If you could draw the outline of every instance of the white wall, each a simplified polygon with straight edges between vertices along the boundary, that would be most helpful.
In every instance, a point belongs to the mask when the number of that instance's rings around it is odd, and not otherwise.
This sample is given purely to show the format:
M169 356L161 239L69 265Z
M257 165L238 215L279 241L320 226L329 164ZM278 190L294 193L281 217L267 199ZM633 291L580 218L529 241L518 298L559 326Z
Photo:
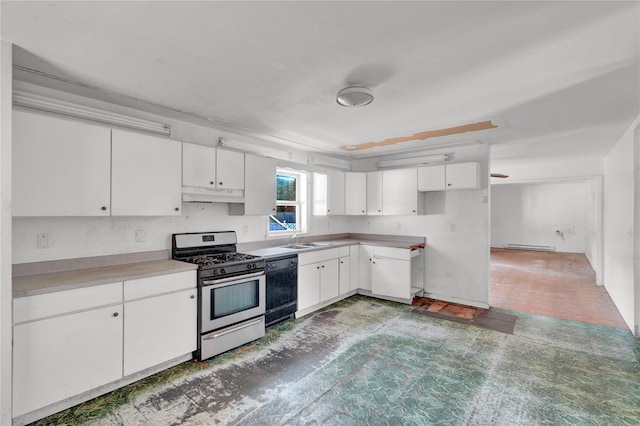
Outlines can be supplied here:
M586 245L585 229L586 185L585 181L573 182L526 184L494 185L491 192L491 247L503 247L506 243L552 246L559 252L584 253Z
M0 43L0 174L0 424L5 425L11 424L12 384L12 283L11 270L12 258L11 245L12 233L11 210L11 158L12 138L11 134L12 100L12 57L13 45L3 39Z
M489 147L484 145L471 145L473 146L451 148L447 150L430 151L429 154L449 153L457 162L478 161L481 165L482 190L456 190L425 193L424 197L426 214L417 216L353 216L349 218L349 228L351 232L421 236L426 237L425 262L425 289L433 298L483 307L487 307L489 302L489 212L488 203L483 201L483 197L488 195L488 181ZM371 164L364 162L353 167L358 169L371 170ZM451 224L455 226L453 233Z
M13 248L14 263L25 263L29 262L124 253L158 250L171 248L170 234L184 232L200 232L233 230L237 232L238 242L260 241L266 239L267 216L228 216L228 204L220 203L205 204L197 203L183 203L183 215L175 217L69 217L13 218L14 237ZM311 217L309 224L309 235L347 232L347 218L338 218L328 221L326 217ZM46 249L37 249L36 236L43 233L48 234L50 247ZM135 230L143 230L145 234L145 242L135 242Z
M585 236L585 247L584 254L596 273L596 282L599 286L603 284L602 249L602 237L603 233L602 229L603 225L602 220L602 177L589 179L585 180L585 210L584 214L585 228L584 232Z
M634 145L634 129L640 122L640 116L604 158L604 285L629 328L634 331L635 290L634 277L634 174L634 158L637 154Z

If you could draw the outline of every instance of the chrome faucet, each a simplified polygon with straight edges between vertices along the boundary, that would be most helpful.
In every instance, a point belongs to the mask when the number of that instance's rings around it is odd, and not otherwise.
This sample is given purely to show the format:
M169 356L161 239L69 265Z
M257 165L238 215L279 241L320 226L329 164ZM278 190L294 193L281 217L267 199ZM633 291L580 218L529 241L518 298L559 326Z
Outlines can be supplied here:
M301 236L300 241L297 241L298 234L292 234L291 239L291 244L301 243L302 238Z

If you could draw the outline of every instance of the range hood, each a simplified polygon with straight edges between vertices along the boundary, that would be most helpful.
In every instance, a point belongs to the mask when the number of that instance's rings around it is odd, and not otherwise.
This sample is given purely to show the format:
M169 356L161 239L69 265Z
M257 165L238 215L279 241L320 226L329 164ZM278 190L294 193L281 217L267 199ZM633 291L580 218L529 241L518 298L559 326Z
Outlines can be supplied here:
M244 192L241 190L225 189L203 188L197 187L182 187L182 201L192 203L214 203L218 202L225 203L245 203Z

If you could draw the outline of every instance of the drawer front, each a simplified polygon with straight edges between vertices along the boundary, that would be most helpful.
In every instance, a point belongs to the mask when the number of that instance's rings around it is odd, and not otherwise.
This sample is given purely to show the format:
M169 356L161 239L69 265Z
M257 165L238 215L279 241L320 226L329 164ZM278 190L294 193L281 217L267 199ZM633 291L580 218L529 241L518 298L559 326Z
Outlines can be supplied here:
M374 251L375 256L385 257L390 258L406 260L410 259L411 255L411 251L409 249L390 247L379 246L375 246Z
M93 308L122 302L123 291L122 288L122 282L115 282L113 283L105 284L81 288L25 297L15 298L13 302L13 322L14 324Z
M302 265L320 262L332 259L336 259L340 257L340 248L333 248L329 249L323 249L315 251L303 253L298 253L298 264Z
M193 288L197 287L197 270L187 271L138 279L132 280L128 280L124 282L124 299L125 301L167 293L182 290Z

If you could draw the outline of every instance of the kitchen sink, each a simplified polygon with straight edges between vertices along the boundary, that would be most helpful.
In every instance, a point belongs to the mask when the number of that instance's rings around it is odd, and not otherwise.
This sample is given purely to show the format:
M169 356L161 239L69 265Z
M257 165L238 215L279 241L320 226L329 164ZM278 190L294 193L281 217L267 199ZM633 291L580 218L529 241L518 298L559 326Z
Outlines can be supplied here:
M282 246L285 248L297 250L300 250L316 248L327 247L333 245L332 243L314 242L310 242L312 243L293 243Z

